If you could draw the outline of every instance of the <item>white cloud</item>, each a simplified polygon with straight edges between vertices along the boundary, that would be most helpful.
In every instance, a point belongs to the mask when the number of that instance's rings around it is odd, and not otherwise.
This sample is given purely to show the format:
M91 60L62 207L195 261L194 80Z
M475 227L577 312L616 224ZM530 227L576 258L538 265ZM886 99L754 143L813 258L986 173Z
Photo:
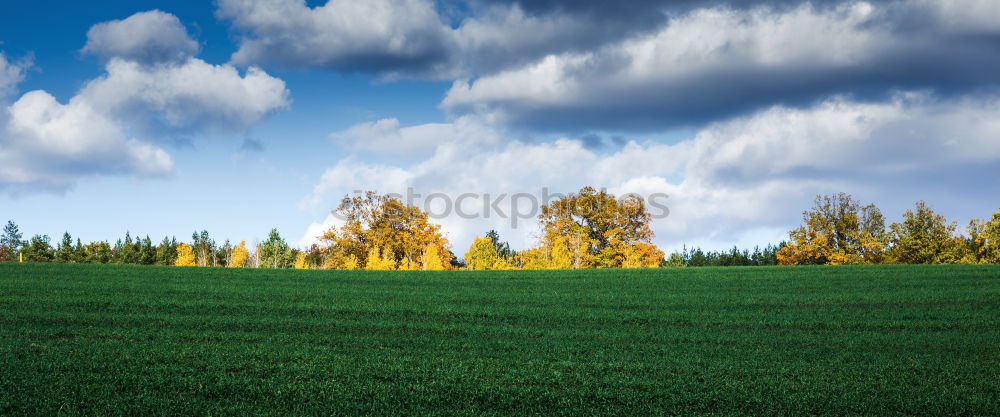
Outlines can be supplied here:
M31 66L30 61L23 60L19 62L12 62L7 59L6 55L0 52L0 104L8 97L15 92L16 86L24 79L26 70Z
M366 1L330 0L325 5L311 8L301 0L220 0L218 4L217 17L231 21L234 28L242 34L239 49L231 58L238 64L276 63L294 67L313 67L352 71L371 71L390 76L399 75L421 75L434 77L449 73L452 66L449 61L453 42L450 29L441 19L430 0L370 0Z
M79 94L101 111L113 115L146 134L200 131L243 131L261 121L265 116L288 107L291 101L284 82L255 67L250 67L243 76L231 65L213 65L196 58L191 58L175 64L147 66L136 62L116 58L108 62L105 75L87 83Z
M85 50L106 57L105 74L89 82L65 104L59 103L50 93L38 90L26 93L8 106L5 99L23 78L25 63L12 64L0 53L0 188L13 194L40 191L66 191L82 177L104 175L142 177L159 177L170 173L174 167L170 156L154 143L176 136L210 132L244 132L270 114L289 107L289 94L284 82L255 67L249 67L243 75L232 65L213 65L189 55L197 52L197 44L190 40L175 16L158 11L135 14L124 20L97 24L90 32Z
M198 43L189 36L187 31L176 16L157 10L137 13L123 20L114 20L97 24L91 27L87 34L87 42L83 49L84 53L94 54L106 59L119 58L145 63L153 63L171 61L181 61L196 55L200 49Z
M64 190L72 186L80 176L107 175L129 175L137 177L155 177L169 174L174 166L166 152L150 143L126 137L118 124L93 109L85 100L75 99L64 105L44 91L33 91L25 94L4 112L7 117L0 117L0 186L15 193L35 191L39 189Z
M432 155L423 160L398 166L349 158L327 171L308 199L318 204L332 203L356 188L404 194L407 186L426 196L432 192L444 192L454 199L464 192L494 196L522 192L540 196L544 186L551 192L572 192L585 185L607 187L612 193L667 194L656 201L669 207L670 216L653 221L658 244L671 250L685 243L722 249L735 243L746 245L774 242L799 221L799 214L817 194L843 191L882 205L888 216L916 201L955 192L967 197L964 204L934 203L948 214L972 215L968 197L987 207L996 203L981 191L982 173L1000 168L1000 125L993 116L1000 111L1000 98L994 95L942 100L924 93L905 93L878 105L837 97L805 109L775 106L751 115L709 125L688 139L674 144L629 142L616 151L600 152L587 148L581 139L562 139L534 144L510 140L487 146L467 146L464 141L441 138ZM509 218L463 218L454 213L439 220L461 254L474 236L496 228L517 247L531 246L537 233L534 219L519 219L520 227L512 229ZM483 198L466 199L463 212L483 214ZM499 206L510 217L510 198ZM661 209L649 207L655 216ZM440 204L430 207L440 212Z
M411 156L425 156L434 152L438 144L445 142L458 142L470 147L474 145L491 145L505 140L501 132L485 125L473 117L463 117L449 123L435 123L413 126L401 127L398 119L393 118L358 124L344 131L334 133L329 136L336 142L345 142L355 149L383 153L396 153Z

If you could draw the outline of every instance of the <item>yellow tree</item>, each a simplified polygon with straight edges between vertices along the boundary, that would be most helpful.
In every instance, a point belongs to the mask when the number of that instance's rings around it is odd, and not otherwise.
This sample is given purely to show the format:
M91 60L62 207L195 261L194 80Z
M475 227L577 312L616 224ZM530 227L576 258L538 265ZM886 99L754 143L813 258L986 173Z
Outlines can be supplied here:
M180 243L177 248L177 257L175 262L175 266L196 266L195 255L191 247L184 243Z
M916 203L915 210L906 209L901 223L894 223L890 225L892 247L890 251L890 260L895 263L914 264L928 264L957 263L966 257L967 247L964 238L956 235L957 223L948 223L943 215L937 214L922 201Z
M469 249L464 256L468 269L475 270L503 270L512 269L511 265L497 253L495 243L491 237L476 237Z
M307 252L299 252L296 257L292 268L301 270L305 269L309 269L307 261Z
M543 229L541 245L550 249L542 252L548 255L549 268L571 268L622 267L632 246L640 244L650 245L654 234L650 226L651 217L642 199L631 195L619 200L612 194L586 186L576 194L570 194L541 208L539 219Z
M789 232L789 241L785 247L778 251L777 256L781 265L882 263L888 239L886 234L884 217L877 207L872 204L863 207L848 194L840 193L835 195L817 196L812 209L803 213L803 225Z
M392 259L390 251L380 249L379 247L375 246L369 252L366 259L365 268L367 270L395 270L395 261Z
M343 199L336 212L345 222L343 226L329 229L321 238L326 246L327 265L340 269L350 256L367 261L373 248L378 248L380 254L379 258L389 258L396 264L413 266L423 263L424 254L428 246L435 246L435 252L446 269L450 268L451 253L447 239L441 234L439 225L430 223L427 214L416 207L405 206L399 199L368 192L364 195Z
M422 259L423 270L428 271L438 271L445 270L446 268L439 251L439 245L433 244L428 244L425 249Z
M234 268L243 268L247 262L249 256L249 252L246 247L246 241L242 241L237 247L233 249L231 259L227 267Z

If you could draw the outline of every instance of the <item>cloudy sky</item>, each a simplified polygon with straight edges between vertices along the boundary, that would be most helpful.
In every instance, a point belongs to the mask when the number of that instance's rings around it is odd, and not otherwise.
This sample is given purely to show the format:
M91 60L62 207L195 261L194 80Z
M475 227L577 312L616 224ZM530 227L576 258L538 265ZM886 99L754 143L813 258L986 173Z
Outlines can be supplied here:
M425 198L435 192L462 199L460 212L438 218L460 255L474 236L496 228L518 248L532 245L538 230L532 220L511 219L511 195L570 192L588 184L620 194L662 195L670 215L655 219L656 242L665 248L749 246L781 240L816 194L843 191L880 206L892 220L919 199L962 224L1000 209L1000 9L995 0L823 1L769 0L637 0L633 1L505 0L222 0L190 3L138 0L93 3L43 0L6 4L0 20L0 221L13 218L25 232L58 235L67 230L87 240L115 239L126 232L187 238L194 229L208 229L216 238L255 241L277 226L291 242L303 245L338 220L328 214L345 194L362 189L401 193L410 188ZM444 215L446 198L437 196L428 207ZM515 210L530 211L526 197Z

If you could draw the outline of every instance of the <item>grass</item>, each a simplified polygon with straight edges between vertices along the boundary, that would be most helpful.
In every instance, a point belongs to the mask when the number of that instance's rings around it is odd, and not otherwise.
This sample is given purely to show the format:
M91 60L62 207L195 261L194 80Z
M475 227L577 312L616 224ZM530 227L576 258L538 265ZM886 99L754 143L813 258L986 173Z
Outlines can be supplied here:
M1000 415L1000 266L903 266L787 268L704 268L604 271L412 273L197 269L106 265L0 264L0 415L354 415L358 414L653 415L659 414Z

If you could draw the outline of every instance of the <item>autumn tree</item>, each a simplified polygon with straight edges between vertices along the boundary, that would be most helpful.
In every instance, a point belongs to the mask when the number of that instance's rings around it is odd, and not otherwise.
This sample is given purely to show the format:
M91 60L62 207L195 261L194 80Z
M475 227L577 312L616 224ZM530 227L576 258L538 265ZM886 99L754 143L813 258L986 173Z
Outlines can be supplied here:
M193 249L185 243L182 243L177 246L177 257L175 262L175 266L197 266L196 259Z
M576 194L571 194L542 207L539 219L544 232L540 242L547 250L531 253L532 265L546 264L549 269L605 267L610 268L624 267L630 256L634 257L630 264L658 266L663 260L663 252L651 245L654 234L650 226L651 217L641 197L631 195L619 200L612 194L586 186ZM538 261L539 255L548 261ZM649 257L640 260L636 256Z
M373 246L365 258L365 270L377 271L394 270L396 269L396 262L392 257L391 251L387 250L383 250L377 246Z
M505 258L499 254L495 242L494 237L488 234L486 237L476 237L469 249L464 256L468 269L473 270L503 270L512 269L512 267ZM495 236L495 232L491 231Z
M232 268L243 268L246 264L249 256L249 252L246 247L246 242L242 240L237 247L233 248L230 260L227 265L227 267Z
M320 237L325 246L326 257L325 268L346 269L354 262L360 263L359 267L367 269L367 263L372 260L390 259L394 265L420 265L422 269L427 265L450 269L453 256L446 238L441 234L439 225L430 223L427 214L418 208L405 205L398 199L370 192L360 196L345 197L336 211L337 215L346 221L342 226L331 228ZM376 250L380 254L376 257L370 256ZM431 258L437 258L438 262L432 262Z
M778 261L783 265L828 264L872 264L881 263L888 243L884 217L874 204L863 206L846 193L840 193L835 195L817 196L812 209L803 213L803 225L789 232L790 241L777 252Z
M907 264L928 264L957 263L965 257L966 243L962 237L956 235L957 223L949 223L943 215L937 214L922 201L916 203L915 210L906 209L901 223L894 223L890 225L892 245L889 256L891 262Z

